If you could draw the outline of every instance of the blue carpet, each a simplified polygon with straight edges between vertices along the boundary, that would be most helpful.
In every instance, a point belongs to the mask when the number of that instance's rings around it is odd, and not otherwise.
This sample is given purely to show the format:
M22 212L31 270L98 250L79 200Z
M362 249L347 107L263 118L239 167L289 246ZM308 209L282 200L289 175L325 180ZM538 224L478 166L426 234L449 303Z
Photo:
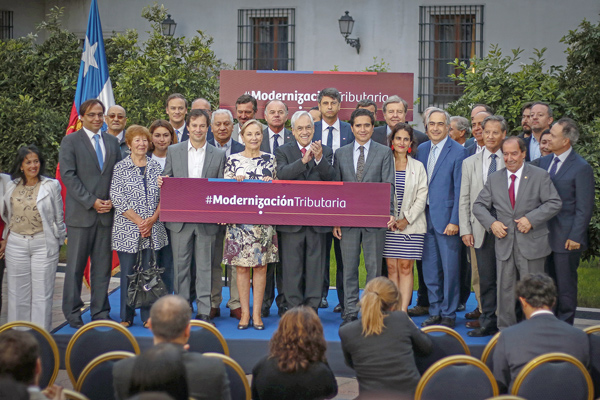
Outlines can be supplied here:
M221 317L215 319L214 322L227 341L230 348L230 354L242 367L246 373L250 373L256 361L268 353L268 342L276 329L279 319L276 305L271 306L271 316L263 319L265 330L259 331L252 329L241 331L237 330L238 320L229 316L229 311L225 306L226 300L221 303ZM336 289L330 289L328 296L329 308L319 310L319 316L323 324L325 337L328 344L327 358L336 376L354 376L354 372L347 367L344 363L338 331L341 320L340 313L333 313L333 309L338 303ZM477 338L472 338L467 335L465 312L459 312L456 319L456 331L463 337L470 349L473 356L479 357L491 337ZM138 312L130 331L136 338L142 349L152 346L152 333L147 329L143 328ZM67 324L53 333L58 345L62 360L69 340L76 330ZM111 310L110 316L114 321L120 322L120 288L109 295ZM473 292L467 303L466 312L471 311L476 307L476 301ZM86 324L91 321L89 310L82 315L83 320ZM414 322L419 326L427 317L414 317ZM223 287L223 299L229 298L229 287ZM416 291L413 298L416 302Z

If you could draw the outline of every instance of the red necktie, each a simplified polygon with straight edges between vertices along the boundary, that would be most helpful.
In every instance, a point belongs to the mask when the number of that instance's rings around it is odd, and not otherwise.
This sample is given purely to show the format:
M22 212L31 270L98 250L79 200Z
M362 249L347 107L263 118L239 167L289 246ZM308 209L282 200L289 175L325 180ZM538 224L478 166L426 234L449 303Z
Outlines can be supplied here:
M511 177L511 183L508 190L509 192L509 196L512 208L514 209L515 205L515 182L516 178L517 178L515 174L511 174L510 179Z
M301 151L303 157L305 155L307 151L306 148L302 148Z

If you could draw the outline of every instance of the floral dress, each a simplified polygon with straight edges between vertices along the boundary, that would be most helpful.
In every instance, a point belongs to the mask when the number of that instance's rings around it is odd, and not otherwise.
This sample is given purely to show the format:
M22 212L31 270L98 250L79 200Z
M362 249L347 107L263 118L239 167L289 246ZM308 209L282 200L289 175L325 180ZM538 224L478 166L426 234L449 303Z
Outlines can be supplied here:
M249 267L260 266L279 261L277 237L275 227L270 225L232 224L227 226L223 263L236 266ZM269 176L275 179L275 157L268 153L261 153L260 157L248 158L239 153L229 156L225 166L224 179L234 179L239 175L244 175L245 179L260 180L264 177Z

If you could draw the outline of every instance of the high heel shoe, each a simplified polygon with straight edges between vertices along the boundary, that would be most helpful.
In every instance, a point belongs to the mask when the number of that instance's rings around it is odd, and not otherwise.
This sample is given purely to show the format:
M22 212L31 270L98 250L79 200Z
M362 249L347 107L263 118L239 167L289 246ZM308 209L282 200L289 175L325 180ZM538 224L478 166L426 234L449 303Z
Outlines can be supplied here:
M249 327L253 325L252 323L252 319L250 318L247 324L238 324L238 330L245 330L249 328Z
M253 324L254 329L257 330L264 330L265 328L264 323L260 323L262 324Z

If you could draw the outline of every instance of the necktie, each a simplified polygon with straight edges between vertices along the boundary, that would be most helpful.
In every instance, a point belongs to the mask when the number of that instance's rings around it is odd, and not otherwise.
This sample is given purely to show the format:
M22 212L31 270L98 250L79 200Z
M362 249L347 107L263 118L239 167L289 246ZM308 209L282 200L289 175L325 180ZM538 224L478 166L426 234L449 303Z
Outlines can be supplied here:
M279 143L278 140L280 136L279 134L274 134L273 137L273 152L279 147Z
M301 151L303 157L304 157L307 151L306 148L302 148Z
M430 184L436 161L436 155L437 147L436 145L432 145L431 150L429 156L427 167L428 181Z
M491 159L488 171L488 176L493 173L496 172L497 166L496 159L497 155L492 153L490 157ZM491 215L495 218L497 218L497 213L495 207L492 207L490 211Z
M95 141L95 149L100 168L101 171L103 168L103 157L102 152L99 141L100 140L100 136L99 134L95 134L93 137Z
M511 174L510 176L511 180L511 183L509 187L509 196L512 208L514 209L515 205L515 182L516 178L517 178L515 174Z
M357 180L358 182L362 181L364 170L365 161L364 152L364 146L359 146L360 155L359 156L357 164L356 174Z
M328 130L326 145L331 148L332 148L333 144L333 129L335 129L331 126L330 126L327 128Z
M179 130L175 130L178 141L179 143L181 140L182 136Z
M552 178L556 175L557 169L558 164L560 161L559 157L554 156L553 164L551 168L549 173L551 178Z

